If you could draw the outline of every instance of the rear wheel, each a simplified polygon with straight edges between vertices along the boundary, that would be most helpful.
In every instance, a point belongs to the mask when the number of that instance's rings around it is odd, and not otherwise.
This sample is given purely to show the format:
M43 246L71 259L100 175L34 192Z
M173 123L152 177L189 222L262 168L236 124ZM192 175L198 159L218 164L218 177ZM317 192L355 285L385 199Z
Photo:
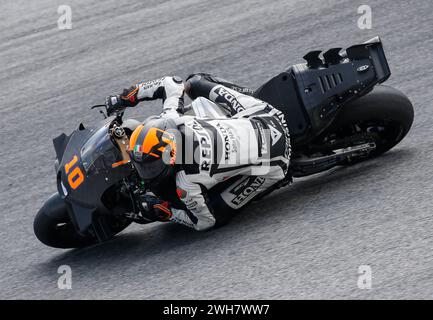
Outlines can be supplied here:
M51 196L37 214L34 220L34 233L39 240L46 245L57 248L78 248L96 244L98 241L94 236L90 235L83 236L77 232L71 221L64 202L62 198L56 193ZM121 221L117 219L114 219L110 222L112 227L113 236L127 227L131 223L128 221Z
M398 90L388 86L377 86L372 92L344 106L328 129L316 140L314 144L322 149L334 150L338 148L344 148L365 143L374 142L376 146L375 150L371 151L368 155L361 158L352 159L349 163L356 162L377 156L391 149L403 139L411 128L414 117L414 112L412 104L406 96Z

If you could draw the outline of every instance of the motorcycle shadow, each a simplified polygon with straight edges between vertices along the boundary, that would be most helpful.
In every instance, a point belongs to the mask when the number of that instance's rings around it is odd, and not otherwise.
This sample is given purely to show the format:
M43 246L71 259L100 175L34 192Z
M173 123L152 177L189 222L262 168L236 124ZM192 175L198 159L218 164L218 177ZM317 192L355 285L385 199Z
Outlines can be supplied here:
M275 217L289 217L302 216L304 213L304 207L312 202L320 195L321 198L328 198L331 204L334 193L344 193L351 188L362 188L361 184L375 186L374 180L379 180L386 179L386 175L399 175L401 172L401 167L405 163L410 163L410 159L416 157L416 149L404 148L390 151L376 158L348 166L339 166L327 171L313 175L308 177L295 179L293 184L289 186L276 191L256 202L253 202L254 210L242 210L237 217L233 219L231 225L238 224L242 224L248 221L254 222L254 220L263 218L263 212L266 212L266 218ZM248 211L247 215L244 211Z
M226 225L219 228L203 232L195 232L186 227L170 223L155 223L143 226L137 225L130 227L110 241L82 249L73 249L59 254L43 264L49 268L56 268L61 264L85 264L87 269L116 266L121 264L144 263L148 260L163 255L175 254L185 248L190 247L190 254L197 255L214 248L230 247L233 241L237 241L241 229L245 232L257 232L270 221L279 223L285 219L296 216L302 216L304 212L303 207L306 203L313 201L315 194L325 197L337 192L344 192L346 188L353 186L361 179L365 180L369 177L387 174L397 174L401 169L401 165L415 156L415 150L409 148L394 150L377 158L356 164L352 166L338 167L332 170L309 177L296 180L292 185L276 191L257 202L252 203L242 210ZM196 246L197 242L205 242L206 245Z

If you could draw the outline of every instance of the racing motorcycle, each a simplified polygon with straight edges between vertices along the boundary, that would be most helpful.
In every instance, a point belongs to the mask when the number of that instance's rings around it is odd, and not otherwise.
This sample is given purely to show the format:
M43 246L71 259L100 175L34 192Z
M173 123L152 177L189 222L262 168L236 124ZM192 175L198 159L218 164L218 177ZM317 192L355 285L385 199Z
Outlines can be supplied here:
M345 49L333 48L325 52L311 51L304 56L305 63L294 65L272 78L251 94L284 112L291 136L292 152L289 177L279 187L289 182L293 178L309 176L337 166L346 166L378 156L391 149L403 139L411 127L414 116L413 106L405 95L392 87L381 85L391 74L380 38L376 37L364 43L355 45ZM129 159L127 148L130 135L140 123L136 120L123 118L123 112L108 117L101 109L105 119L96 126L86 127L82 124L69 135L62 134L53 140L56 156L57 192L50 197L36 215L34 222L34 232L38 239L48 246L60 248L74 248L87 246L110 239L133 222L143 224L152 222L145 218L139 200L141 195L147 192L146 184L139 179ZM224 109L201 96L179 112L202 118L213 118L217 116L228 116ZM222 187L220 183L209 191L209 197L221 191Z

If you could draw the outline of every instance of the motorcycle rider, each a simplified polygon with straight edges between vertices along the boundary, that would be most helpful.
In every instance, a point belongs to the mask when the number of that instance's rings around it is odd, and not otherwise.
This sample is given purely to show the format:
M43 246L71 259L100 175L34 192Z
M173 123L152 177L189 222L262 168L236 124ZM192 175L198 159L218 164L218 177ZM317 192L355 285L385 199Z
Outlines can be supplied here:
M108 112L122 111L126 108L136 106L140 101L162 99L163 103L162 113L157 117L153 117L137 127L131 135L129 148L130 158L140 177L149 185L151 190L156 196L147 195L143 201L147 218L159 221L174 221L198 230L204 230L225 223L235 210L239 209L259 195L289 182L290 138L284 115L278 110L266 103L252 96L252 91L207 74L195 74L188 77L185 84L181 78L168 76L156 80L139 83L117 95L107 97L106 103ZM221 106L230 114L230 118L203 118L183 115L185 91L191 99L207 99Z

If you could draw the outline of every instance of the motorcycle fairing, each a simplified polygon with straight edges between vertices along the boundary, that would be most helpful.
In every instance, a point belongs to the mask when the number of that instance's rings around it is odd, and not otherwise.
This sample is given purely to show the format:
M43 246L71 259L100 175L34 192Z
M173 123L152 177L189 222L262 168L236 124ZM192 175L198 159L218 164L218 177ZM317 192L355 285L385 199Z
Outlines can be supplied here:
M324 53L322 59L320 55L321 51L311 51L303 57L308 63L295 65L276 76L257 89L254 96L269 103L282 111L285 115L294 144L299 145L307 143L325 129L332 121L340 107L353 99L366 95L377 84L386 81L391 73L383 49L382 42L378 36L364 43L349 47L340 55L340 48L333 48Z
M132 171L132 165L129 163L119 166L112 166L111 162L115 163L118 159L123 159L121 151L113 143L108 135L108 125L113 119L108 118L99 126L89 129L81 128L73 132L69 137L61 135L54 143L57 155L61 157L57 171L57 185L59 193L67 205L69 213L74 224L81 233L84 233L92 223L93 219L93 214L97 211L102 214L109 212L101 200L102 196L107 189L124 178L130 175ZM112 154L108 157L100 153L100 158L92 158L92 163L84 163L82 150L86 143L91 142L93 137L93 146L87 145L92 148L101 147L106 151L110 148ZM71 185L71 182L76 182L76 178L70 176L74 171L83 176L82 181L79 185ZM98 152L93 149L92 152Z

